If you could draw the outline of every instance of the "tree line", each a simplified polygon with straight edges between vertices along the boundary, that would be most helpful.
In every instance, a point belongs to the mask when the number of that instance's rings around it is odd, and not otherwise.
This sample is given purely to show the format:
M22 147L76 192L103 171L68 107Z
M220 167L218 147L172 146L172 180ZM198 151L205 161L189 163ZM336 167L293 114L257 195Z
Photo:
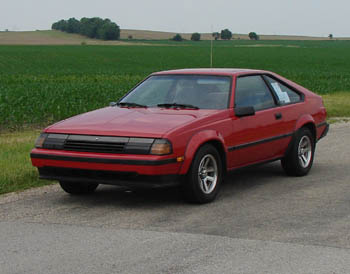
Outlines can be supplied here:
M212 33L212 37L216 40L220 39L225 40L230 40L234 37L233 36L232 32L228 29L222 29L220 33L218 32L214 32ZM194 41L200 41L201 36L200 33L196 32L191 35L191 40ZM254 32L250 32L248 35L251 41L252 40L258 40L261 38ZM171 40L177 41L181 41L184 40L180 34L176 34Z
M93 39L110 40L118 40L120 37L120 27L109 19L103 19L98 17L88 18L84 17L79 20L72 18L65 20L63 19L59 21L52 24L52 30L58 30L69 33L74 33L83 35Z
M233 36L232 32L228 29L223 29L225 30L221 30L221 32L214 32L212 33L212 37L216 40L220 38L223 40L230 40L234 37ZM261 38L255 33L257 32L250 32L248 35L251 41L252 40L258 40Z

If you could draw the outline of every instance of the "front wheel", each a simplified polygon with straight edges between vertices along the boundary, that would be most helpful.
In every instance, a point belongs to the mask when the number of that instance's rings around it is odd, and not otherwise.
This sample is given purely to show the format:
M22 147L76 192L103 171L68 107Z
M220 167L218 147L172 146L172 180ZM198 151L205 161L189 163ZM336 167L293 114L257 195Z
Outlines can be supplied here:
M183 186L185 196L188 201L198 203L207 203L213 201L216 197L220 188L222 180L222 165L220 156L218 152L214 146L208 144L201 147L197 152L195 156L190 169L187 175L187 179Z
M97 188L99 184L95 183L89 183L75 182L63 181L59 181L59 183L62 189L66 192L70 194L75 195L86 194L94 192L96 188Z
M311 132L308 128L301 128L296 134L293 144L290 150L286 155L281 161L282 166L287 174L293 176L303 176L307 174L310 170L312 166L314 157L315 147L315 143L314 138Z

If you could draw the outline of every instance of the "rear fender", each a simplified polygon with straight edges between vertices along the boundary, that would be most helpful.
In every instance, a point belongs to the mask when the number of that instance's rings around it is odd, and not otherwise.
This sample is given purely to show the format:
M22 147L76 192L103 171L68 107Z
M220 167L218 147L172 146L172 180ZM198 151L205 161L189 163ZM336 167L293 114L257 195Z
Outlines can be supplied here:
M304 114L306 115L303 115L298 119L296 124L295 129L294 131L296 132L297 131L305 125L310 123L314 125L315 125L315 121L313 117L309 114Z
M286 156L293 146L295 138L295 136L298 130L303 127L306 126L310 129L315 137L316 138L315 122L313 118L310 114L306 114L302 116L297 120L296 125L294 129L293 135L285 153Z
M188 171L190 167L194 157L197 151L200 147L206 143L213 142L220 142L222 147L226 154L227 150L225 145L223 136L218 132L213 130L205 130L200 132L199 132L192 136L186 147L185 155L185 159L180 171L180 174L186 174ZM227 163L223 163L225 168L226 164ZM225 157L221 157L225 159L227 158Z

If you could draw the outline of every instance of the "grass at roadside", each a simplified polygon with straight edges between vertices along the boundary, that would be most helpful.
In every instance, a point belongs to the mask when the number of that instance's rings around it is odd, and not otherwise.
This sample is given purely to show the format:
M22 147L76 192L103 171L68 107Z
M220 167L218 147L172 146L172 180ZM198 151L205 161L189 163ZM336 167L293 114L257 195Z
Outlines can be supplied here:
M51 182L38 179L38 174L36 169L32 167L29 155L30 151L33 147L35 140L39 134L39 131L35 130L29 131L9 133L0 134L0 194L22 190L43 185L50 184Z
M322 95L323 100L327 110L328 116L329 117L350 117L350 93L348 92L336 92L338 93L328 94Z

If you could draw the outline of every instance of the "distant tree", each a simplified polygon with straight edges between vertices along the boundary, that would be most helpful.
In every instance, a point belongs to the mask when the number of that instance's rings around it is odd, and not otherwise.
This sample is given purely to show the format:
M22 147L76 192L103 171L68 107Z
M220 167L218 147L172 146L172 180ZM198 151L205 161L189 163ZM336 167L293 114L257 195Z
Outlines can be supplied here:
M232 33L229 29L226 29L222 30L220 35L221 37L221 39L226 40L230 40L232 37Z
M54 30L59 30L58 27L58 22L56 22L52 24L51 29Z
M218 40L220 37L220 33L218 32L214 32L213 31L212 36L215 40Z
M194 41L200 41L201 36L200 33L196 32L197 33L193 33L191 36L191 40Z
M68 27L68 22L65 20L61 20L53 24L52 25L52 29L57 30L58 30L66 32Z
M82 34L90 38L101 38L99 37L98 36L98 31L102 26L104 24L104 20L98 17L93 17L95 18L83 18L80 20L81 24L81 34Z
M252 40L259 40L259 36L254 32L250 32L248 35L251 41Z
M328 37L329 39L333 39L333 34L329 34Z
M172 39L174 41L183 41L183 39L181 35L180 34L176 34Z
M98 30L97 33L97 37L98 39L107 40L118 40L120 35L120 30L118 26L114 23L106 21Z
M67 30L65 30L69 33L80 33L81 25L80 21L74 18L70 18L69 20L68 18L67 25Z
M89 37L91 36L93 31L89 29L91 28L90 25L90 18L89 18L84 17L80 19L81 26L80 33L81 34L85 36Z
M71 18L67 20L61 20L52 24L52 29L66 32L71 33L78 33L82 35L86 36L90 38L94 38L106 40L118 40L120 37L120 29L118 25L109 19L102 19L98 17L90 18L83 17L80 21L74 18Z

